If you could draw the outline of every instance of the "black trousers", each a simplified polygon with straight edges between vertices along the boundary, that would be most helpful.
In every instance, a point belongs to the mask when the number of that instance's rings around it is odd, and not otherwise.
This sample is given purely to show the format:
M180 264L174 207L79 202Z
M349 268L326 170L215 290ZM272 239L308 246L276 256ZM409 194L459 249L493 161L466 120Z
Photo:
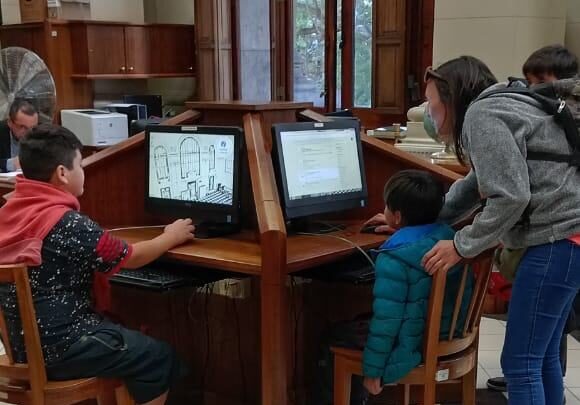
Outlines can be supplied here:
M99 327L83 336L69 348L59 360L46 366L47 375L50 380L63 380L94 377L114 378L123 380L130 394L137 403L146 403L156 398L166 392L175 380L185 374L185 368L178 359L173 349L166 343L158 341L139 332L125 328L109 322L103 322Z

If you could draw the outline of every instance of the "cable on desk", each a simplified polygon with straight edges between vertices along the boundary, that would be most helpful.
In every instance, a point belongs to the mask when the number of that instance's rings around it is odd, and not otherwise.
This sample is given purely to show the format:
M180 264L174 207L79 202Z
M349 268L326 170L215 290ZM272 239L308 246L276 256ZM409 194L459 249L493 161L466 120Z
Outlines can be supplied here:
M375 263L365 250L360 247L360 246L348 239L347 238L335 235L327 234L320 234L304 232L299 232L298 235L312 236L317 237L326 237L340 240L345 242L357 249L368 261L371 265L372 266L374 267Z
M165 225L161 225L141 226L125 227L109 229L108 231L110 232L114 232L127 230L144 229L163 228L164 228L168 225L167 224Z

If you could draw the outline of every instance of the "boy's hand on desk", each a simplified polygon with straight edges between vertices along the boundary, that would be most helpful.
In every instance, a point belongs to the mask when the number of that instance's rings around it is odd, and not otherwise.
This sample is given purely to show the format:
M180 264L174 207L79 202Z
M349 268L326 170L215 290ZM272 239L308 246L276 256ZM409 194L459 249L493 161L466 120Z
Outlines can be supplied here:
M195 238L194 231L195 233L195 227L192 223L192 219L180 219L168 225L164 229L164 233L171 237L174 242L174 246L176 246L191 240Z
M363 228L367 226L376 226L374 232L378 234L391 234L395 232L395 229L391 228L387 223L384 213L379 213L364 223Z
M381 393L383 388L382 384L381 379L380 377L374 378L368 377L364 377L363 382L364 387L366 388L369 393L373 395L377 395Z

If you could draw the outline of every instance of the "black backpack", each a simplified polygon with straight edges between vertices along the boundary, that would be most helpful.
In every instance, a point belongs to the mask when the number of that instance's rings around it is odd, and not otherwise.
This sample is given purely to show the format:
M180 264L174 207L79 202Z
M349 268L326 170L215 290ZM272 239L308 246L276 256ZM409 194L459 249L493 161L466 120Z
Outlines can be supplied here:
M530 97L539 102L546 113L553 116L555 121L565 132L567 140L572 149L572 154L562 154L543 152L528 152L527 160L536 160L560 162L564 162L576 167L580 167L580 75L574 78L558 80L553 82L527 86L526 80L510 78L507 88L494 90L484 94L477 98L475 102L500 94L520 94Z

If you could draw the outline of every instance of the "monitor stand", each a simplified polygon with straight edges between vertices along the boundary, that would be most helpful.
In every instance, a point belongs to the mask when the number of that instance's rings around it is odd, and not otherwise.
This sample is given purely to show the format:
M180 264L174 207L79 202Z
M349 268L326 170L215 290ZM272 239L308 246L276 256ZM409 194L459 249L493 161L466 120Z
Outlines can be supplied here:
M206 222L202 222L195 225L195 237L198 239L207 239L221 237L237 233L240 231L240 226L237 224L222 223Z
M309 233L310 234L326 234L330 233L344 230L345 226L341 224L332 223L318 220L313 220L309 218L302 218L298 219L294 219L286 223L288 233L291 234Z

